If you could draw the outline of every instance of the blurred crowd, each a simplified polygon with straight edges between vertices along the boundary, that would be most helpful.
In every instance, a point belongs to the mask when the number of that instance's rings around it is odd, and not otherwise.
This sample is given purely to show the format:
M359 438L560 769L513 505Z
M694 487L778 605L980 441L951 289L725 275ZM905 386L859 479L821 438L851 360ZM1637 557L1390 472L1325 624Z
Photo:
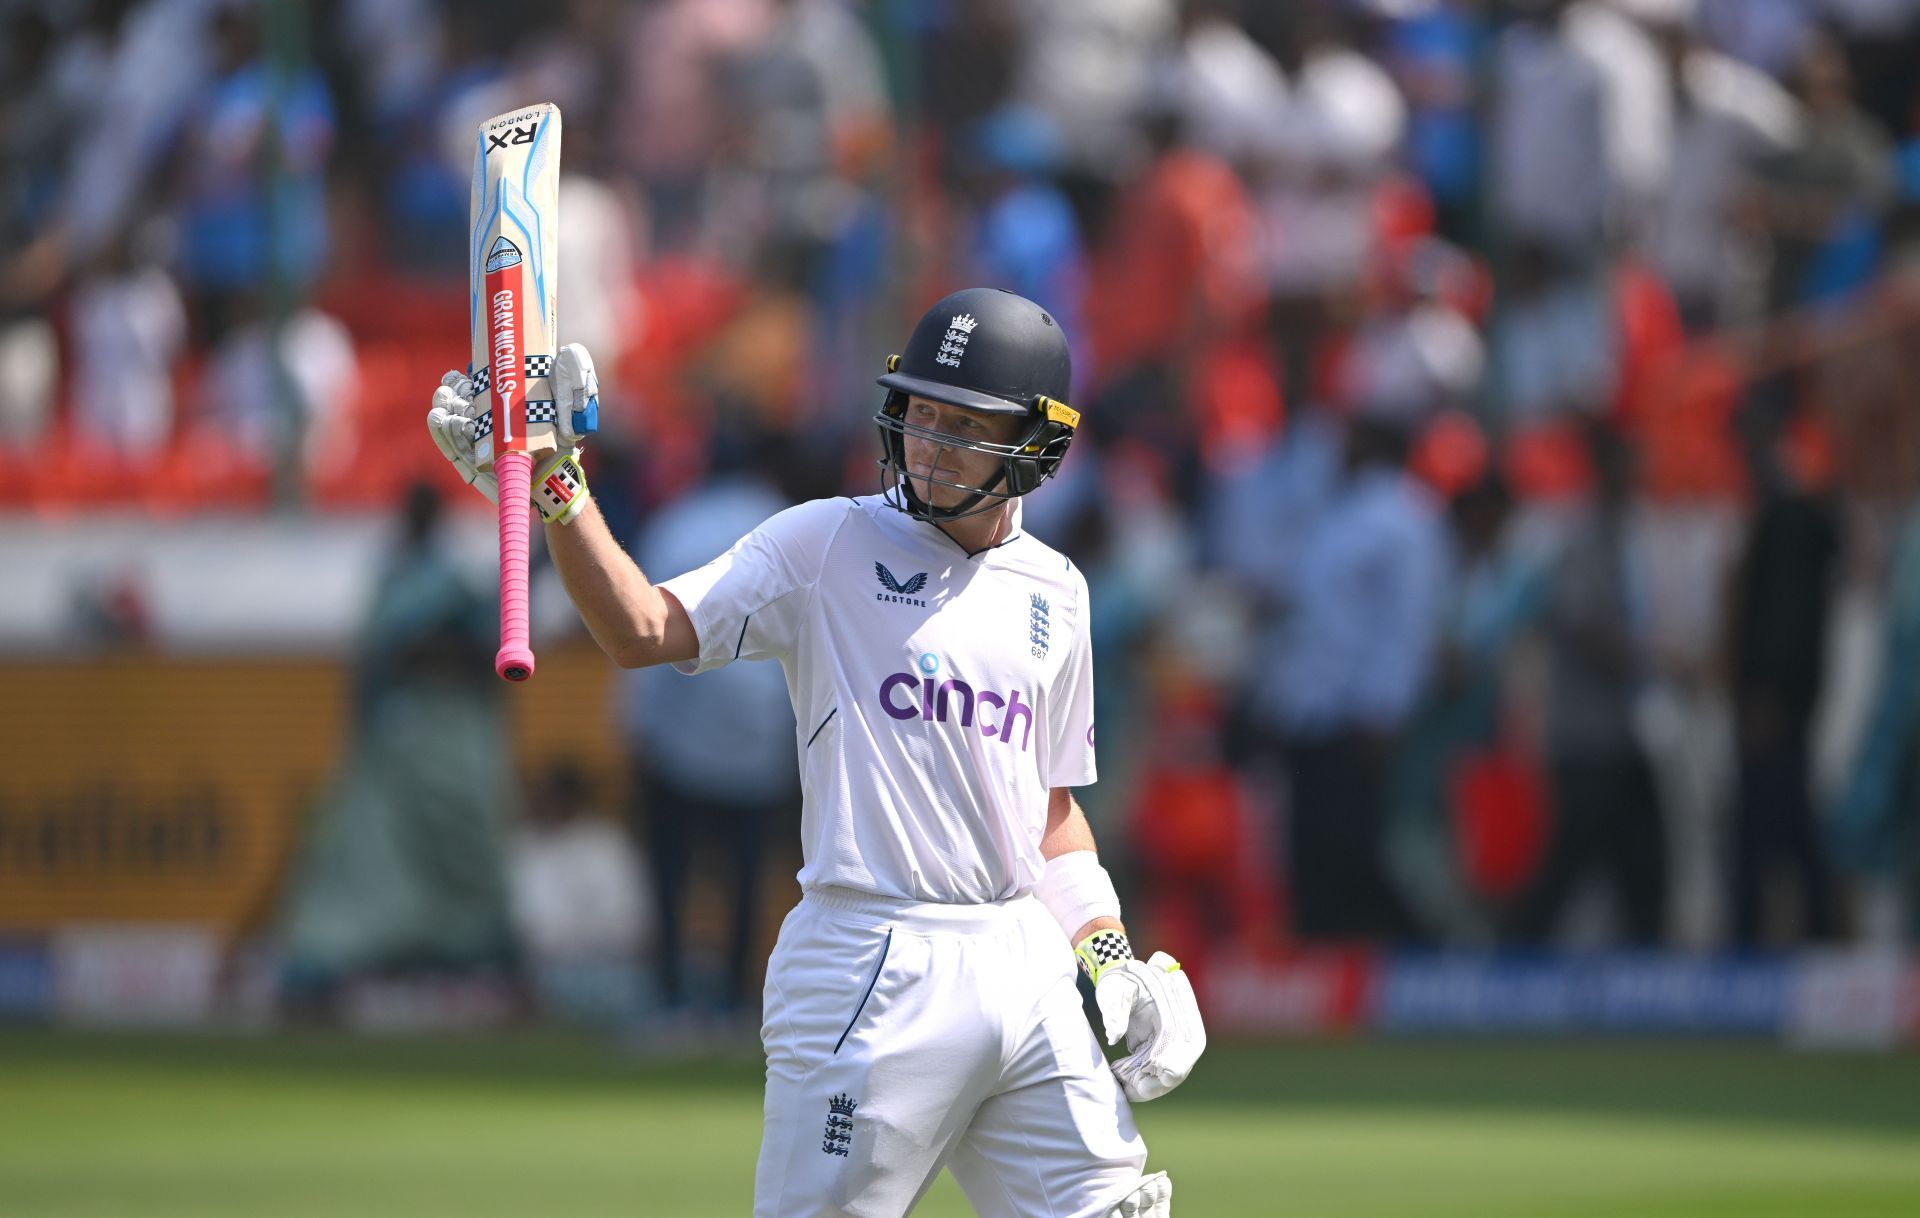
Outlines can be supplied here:
M563 108L561 338L590 346L607 390L590 468L596 496L624 541L680 566L721 508L876 489L873 376L923 305L960 284L1000 284L1042 302L1072 335L1081 432L1059 478L1028 499L1026 524L1080 562L1094 587L1102 780L1086 801L1156 938L1182 957L1296 941L1745 945L1920 936L1920 515L1920 351L1911 274L1920 245L1920 7L1912 0L705 0L519 2L104 0L4 6L0 276L0 504L37 513L392 507L411 478L447 479L419 426L427 390L465 348L467 190L474 124L534 98ZM716 795L634 709L621 718L653 766L633 785L670 804L791 798L739 768Z

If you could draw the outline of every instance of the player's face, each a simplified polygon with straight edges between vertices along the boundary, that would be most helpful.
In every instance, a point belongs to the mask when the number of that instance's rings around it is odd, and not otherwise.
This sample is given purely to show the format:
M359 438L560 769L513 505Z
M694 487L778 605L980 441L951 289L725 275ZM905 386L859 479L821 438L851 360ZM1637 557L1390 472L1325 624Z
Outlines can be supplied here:
M906 464L916 495L936 508L956 507L971 495L962 487L982 487L1002 469L1001 458L910 433L904 437ZM908 424L970 443L1010 444L1017 439L1023 421L1018 416L977 411L915 397L909 399L905 420Z

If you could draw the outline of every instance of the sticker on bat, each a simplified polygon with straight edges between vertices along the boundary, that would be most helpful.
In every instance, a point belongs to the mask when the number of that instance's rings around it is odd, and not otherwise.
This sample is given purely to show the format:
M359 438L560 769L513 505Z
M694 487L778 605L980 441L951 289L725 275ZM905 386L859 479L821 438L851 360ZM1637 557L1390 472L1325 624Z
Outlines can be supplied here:
M490 250L485 265L485 270L490 273L521 263L522 259L521 251L506 236L500 236Z
M536 122L528 126L512 128L510 131L498 133L488 132L487 137L489 144L489 151L503 149L512 146L532 143L540 125Z

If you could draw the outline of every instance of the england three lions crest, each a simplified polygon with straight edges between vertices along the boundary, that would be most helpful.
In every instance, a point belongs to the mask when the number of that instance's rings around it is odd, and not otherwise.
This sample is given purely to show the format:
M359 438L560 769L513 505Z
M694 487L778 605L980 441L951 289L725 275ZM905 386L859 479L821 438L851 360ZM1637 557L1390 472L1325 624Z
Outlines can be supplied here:
M823 1134L822 1151L827 1154L844 1157L849 1156L854 1127L854 1115L859 1103L845 1093L834 1095L829 1101L829 1113Z
M971 315L963 314L952 317L935 360L937 364L959 368L971 336L978 323Z

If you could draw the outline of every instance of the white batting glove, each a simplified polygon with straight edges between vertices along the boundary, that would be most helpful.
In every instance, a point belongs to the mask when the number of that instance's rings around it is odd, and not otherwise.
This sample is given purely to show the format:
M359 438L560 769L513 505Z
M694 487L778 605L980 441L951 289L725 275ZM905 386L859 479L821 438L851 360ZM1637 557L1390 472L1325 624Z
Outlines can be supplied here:
M1158 951L1145 963L1135 959L1125 934L1109 929L1094 932L1075 947L1076 955L1089 973L1108 1045L1120 1043L1124 1036L1128 1054L1110 1066L1130 1100L1142 1102L1163 1096L1185 1080L1207 1044L1204 1028L1191 982L1172 956Z
M598 428L598 383L590 355L581 344L567 344L555 359L556 430L559 446L555 453L535 469L531 481L533 502L547 522L571 523L590 497L578 458L584 440ZM498 502L497 475L477 469L475 447L491 404L464 372L449 371L435 391L427 421L432 440L464 480L493 502Z
M1162 1171L1143 1177L1139 1185L1125 1196L1109 1205L1100 1218L1170 1218L1171 1182L1166 1172Z

